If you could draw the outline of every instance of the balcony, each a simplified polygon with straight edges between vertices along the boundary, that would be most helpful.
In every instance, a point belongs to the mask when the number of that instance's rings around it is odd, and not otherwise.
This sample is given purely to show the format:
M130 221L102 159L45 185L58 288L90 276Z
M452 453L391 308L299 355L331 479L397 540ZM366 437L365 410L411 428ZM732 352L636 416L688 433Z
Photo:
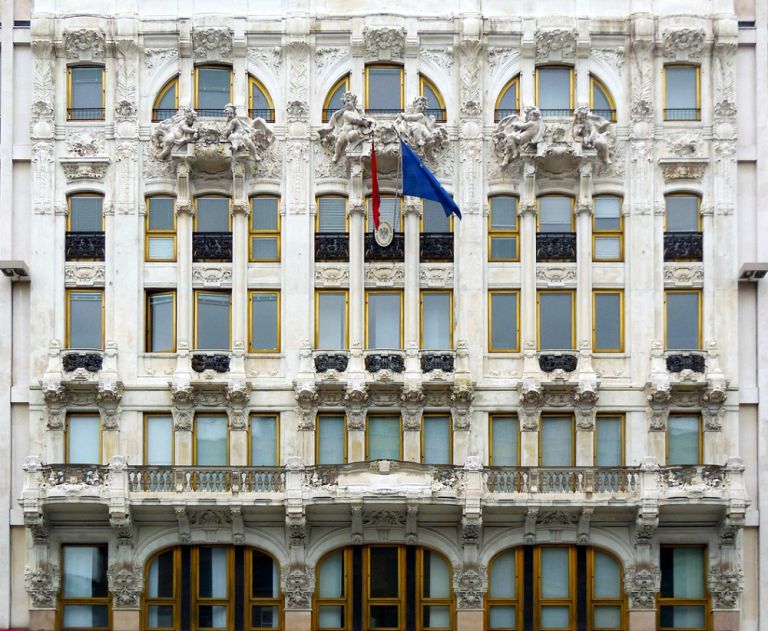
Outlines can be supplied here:
M101 261L105 260L105 235L103 231L97 232L67 232L65 236L65 257L67 261L76 261L80 260Z
M400 232L394 233L392 242L386 247L381 247L376 241L373 233L367 232L364 237L364 257L366 262L373 261L393 261L404 262L404 233Z
M277 493L285 490L285 474L282 468L258 467L231 467L159 466L130 467L127 473L128 489L130 493L226 493L235 495L241 493Z
M177 113L177 109L169 109L157 108L152 110L152 122L160 122L169 119Z
M339 372L345 372L348 366L349 358L347 354L343 353L316 353L314 357L314 364L316 372L323 373L332 370Z
M664 121L699 121L701 118L701 110L698 108L664 108Z
M545 262L550 261L576 262L576 232L561 233L547 232L545 233L538 233L536 237L536 255L537 261Z
M501 108L503 109L496 109L494 112L494 122L498 122L504 118L514 115L520 115L520 109L507 109Z
M195 232L193 235L193 241L192 245L194 262L209 261L228 262L232 262L232 236L231 232Z
M67 108L67 121L101 121L105 120L105 108Z
M346 233L315 233L315 261L349 261L349 235Z
M450 352L440 353L442 352L422 352L420 358L421 371L424 373L428 373L437 370L450 373L454 372L454 355Z
M261 118L266 122L271 123L275 122L275 109L257 108L250 108L248 111L249 118L253 119L257 118Z
M669 373L679 373L685 370L689 370L698 373L705 374L705 357L704 353L692 351L671 351L666 353L666 367Z
M703 257L703 240L702 233L698 232L665 232L664 237L664 261L701 261Z
M103 354L100 352L68 352L62 356L62 365L64 372L73 372L77 370L83 369L88 372L96 373L102 370L103 364Z
M607 493L615 495L639 496L641 485L641 470L636 468L601 468L579 467L568 468L518 467L490 467L486 475L486 487L489 493L565 494L580 494Z
M225 373L229 371L230 363L230 358L228 354L204 353L193 353L191 359L191 367L194 372L201 373L207 370L211 370L218 373Z
M576 353L560 352L540 352L538 359L540 369L546 373L550 373L556 370L561 370L565 372L572 372L576 370L578 358Z
M420 236L420 261L443 261L452 262L454 259L454 240L453 233L422 233Z
M368 372L375 373L384 370L388 370L395 373L403 373L405 369L404 355L400 352L372 352L365 355L365 367Z
M542 117L559 117L564 118L573 117L574 113L574 109L540 109Z

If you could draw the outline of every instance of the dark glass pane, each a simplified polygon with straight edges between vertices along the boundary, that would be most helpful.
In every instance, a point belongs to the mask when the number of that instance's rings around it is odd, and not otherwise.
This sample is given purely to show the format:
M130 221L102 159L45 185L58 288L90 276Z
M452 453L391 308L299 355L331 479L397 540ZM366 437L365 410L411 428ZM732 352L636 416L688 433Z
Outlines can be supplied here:
M252 625L256 628L264 628L268 629L277 628L279 624L278 608L273 606L256 605L252 607Z
M573 296L570 292L562 294L558 293L543 293L539 295L540 305L539 311L540 341L540 350L554 350L573 349L573 320L572 304Z
M398 607L394 605L370 605L370 629L376 629L399 628Z
M153 605L148 607L147 617L148 627L151 628L174 628L175 624L174 619L174 607L169 605L163 605L161 606Z
M147 595L151 598L172 598L174 594L174 552L170 550L154 559L149 568Z
M278 257L278 241L276 237L255 237L251 239L251 256L254 261L275 261Z
M705 613L705 606L661 606L660 611L660 628L685 629L702 629L706 628Z
M198 69L198 109L205 110L220 110L223 117L223 110L225 106L230 100L230 82L231 70L228 68L208 68L202 67Z
M368 67L368 110L392 110L397 111L401 110L401 83L402 69L399 67L374 67Z
M199 628L204 629L212 628L219 629L228 629L227 610L227 605L199 605L198 624Z
M80 109L103 108L103 89L102 85L103 77L103 71L102 67L72 67L71 72L72 83L71 90L71 108L76 109Z
M229 198L223 197L199 197L197 200L196 232L227 232L230 230L229 223Z
M399 594L399 549L394 547L371 547L370 552L370 597L375 598L397 598ZM378 625L382 627L391 625Z
M227 587L228 569L227 550L222 547L199 547L199 576L198 595L202 598L226 598L228 590Z
M70 207L69 230L72 232L99 232L103 231L102 212L103 197L98 196L75 196L70 196Z
M253 549L252 553L252 598L276 598L278 595L278 577L273 559L268 555Z

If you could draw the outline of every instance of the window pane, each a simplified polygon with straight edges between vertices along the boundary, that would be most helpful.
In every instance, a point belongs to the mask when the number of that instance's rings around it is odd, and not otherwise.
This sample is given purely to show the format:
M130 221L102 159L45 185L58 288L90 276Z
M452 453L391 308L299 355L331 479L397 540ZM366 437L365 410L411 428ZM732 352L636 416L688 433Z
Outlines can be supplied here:
M196 419L196 464L201 466L218 465L227 465L228 453L227 418L220 416L210 416L198 415Z
M538 107L542 110L569 110L571 107L571 91L570 82L571 70L568 68L538 68ZM558 112L554 115L567 115L567 112Z
M85 416L69 415L68 438L68 462L74 464L97 464L101 462L99 426L100 426L100 418L96 415Z
M699 464L699 457L700 424L698 416L670 416L668 422L668 465Z
M107 571L107 546L63 546L64 577L63 596L67 598L92 598L107 597L108 591L106 571Z
M400 202L399 198L393 197L381 196L380 201L380 220L389 222L392 225L395 232L401 231ZM374 228L372 214L372 204L370 198L368 198L368 231L373 232Z
M169 465L173 464L173 424L171 416L155 416L153 415L146 418L146 429L147 433L146 442L146 464L151 465Z
M668 109L695 109L697 105L696 72L696 68L691 66L683 67L667 66L665 69L666 85L666 102L665 107Z
M397 605L370 605L370 622L369 629L386 629L399 628L399 622L398 615L399 611Z
M320 629L335 629L344 627L344 606L319 606L318 623Z
M491 460L493 466L518 466L518 452L519 430L518 419L515 417L500 417L496 416L491 418L491 445L492 449Z
M71 108L76 109L103 108L103 91L102 87L103 73L102 67L71 67Z
M444 209L440 204L432 200L423 199L423 233L451 233L450 217L446 215Z
M595 260L616 260L621 258L621 241L619 237L595 237L595 251L594 256Z
M682 195L671 195L665 197L666 215L666 230L669 232L699 232L699 197L690 195L688 196Z
M100 196L71 196L69 210L70 214L69 223L69 231L74 232L103 232L103 227L102 212L103 198Z
M489 629L514 629L516 626L516 607L512 606L491 606L489 613Z
M229 68L210 68L200 67L198 70L198 96L197 105L198 109L207 110L220 110L223 117L223 108L230 100L230 76L231 72Z
M594 628L599 629L613 629L622 627L621 620L621 607L617 606L595 606L593 610L594 624Z
M266 110L271 109L269 102L265 94L254 80L250 82L251 92L251 109L262 110ZM259 113L255 114L264 118L264 114Z
M200 292L196 294L197 304L197 350L225 350L230 348L230 295L222 293L206 293Z
M204 629L209 628L227 628L227 607L224 605L208 606L210 605L198 605L198 627Z
M705 594L704 582L705 578L705 556L703 547L662 547L660 551L661 577L661 586L660 595L665 598L704 598Z
M168 551L155 558L150 565L148 576L147 596L151 598L172 598L174 594L174 551ZM163 626L161 625L155 624L155 626Z
M277 628L279 625L278 611L277 607L273 606L256 605L251 608L251 622L254 627L263 628Z
M508 598L513 599L516 595L516 567L515 550L510 550L498 557L493 563L490 577L489 594L491 598Z
M156 110L176 110L176 95L178 83L175 80L166 90L157 102Z
M540 303L539 307L540 345L540 350L560 350L573 348L573 312L572 307L573 293L539 293L539 299Z
M339 598L344 596L344 554L341 550L330 554L320 565L318 596L320 598Z
M278 242L276 237L259 237L251 239L251 256L254 261L273 261L278 259Z
M227 598L227 549L220 547L199 547L199 576L198 595L203 598Z
M424 558L425 571L423 591L425 598L450 598L450 570L446 561L440 556L427 550L423 550ZM434 624L430 626L446 626Z
M541 598L568 598L570 593L569 586L569 549L557 547L545 547L540 549L541 556L540 581Z
M423 420L423 445L424 451L423 458L423 462L427 464L450 464L451 460L450 456L451 438L451 421L449 416L425 416Z
M251 553L252 576L251 585L252 598L277 598L279 590L279 570L271 556L253 549Z
M370 557L370 596L373 598L397 598L399 593L398 587L399 583L399 552L398 548L392 547L373 547L369 549Z
M342 197L333 197L327 196L318 198L318 211L319 215L318 226L318 232L342 233L346 231L346 198Z
M517 312L517 293L491 293L491 350L514 350L518 349Z
M342 102L341 100L344 93L348 90L348 86L346 82L342 82L334 91L328 100L327 107L329 111L329 117L334 112L342 107Z
M698 629L703 629L706 627L704 606L661 606L660 611L660 626L663 628Z
M251 201L252 205L251 224L251 229L254 231L260 230L269 231L276 231L278 228L278 201L276 197L254 197Z
M152 605L147 608L148 627L152 628L161 627L170 628L174 628L174 607L170 605Z
M102 349L102 305L103 293L97 292L69 291L70 305L70 316L69 321L70 331L69 347L75 349Z
M542 466L552 466L556 467L567 466L573 466L573 425L571 417L544 417L541 423L541 450L540 459Z
M490 259L495 261L502 260L513 260L517 259L517 237L501 237L493 236L491 239L491 252Z
M610 110L612 109L611 104L606 94L598 82L592 80L592 110L602 111ZM601 115L605 117L605 113Z
M401 100L401 79L402 69L399 67L391 67L373 66L368 68L368 102L366 110L389 110L400 111L402 107Z
M600 599L620 598L621 594L621 571L619 565L613 558L606 554L594 551L594 591L593 598Z
M274 293L251 293L251 351L276 351L278 347L278 296Z
M597 433L596 438L596 465L600 467L614 467L621 466L622 462L622 421L621 417L598 417L596 423L596 429Z
M346 292L320 292L318 296L318 332L317 349L332 350L345 349L347 345L346 298Z
M173 197L149 197L149 230L175 230L175 211L174 207L175 201Z
M426 350L446 350L451 348L451 297L450 293L424 292L422 296L422 348Z
M401 442L400 418L396 416L377 416L368 418L368 460L374 460L383 459L400 460Z
M324 415L317 418L318 434L318 445L317 464L340 464L344 462L345 446L345 420L343 416L326 416Z
M397 349L401 347L401 294L369 293L368 298L368 349Z
M539 232L572 232L572 198L563 196L545 196L539 198Z
M78 629L87 628L106 628L108 625L108 610L106 605L66 605L63 607L62 620L62 628L74 628Z
M229 198L223 197L198 197L197 203L196 232L230 232L229 219Z
M595 335L594 346L595 350L621 350L621 293L595 293Z
M690 350L699 348L699 292L667 292L666 297L666 316L667 350Z
M423 624L424 628L446 629L451 627L450 618L450 608L446 605L439 606L425 606L423 609Z
M509 196L495 196L490 199L490 224L492 230L506 230L513 231L517 230L517 197Z
M277 417L270 415L261 415L257 416L251 416L251 466L277 466L277 454L278 426Z
M594 222L595 230L619 230L621 226L620 219L620 214L621 202L620 198L612 196L600 196L594 198L594 203L595 217Z
M553 629L570 629L569 607L565 606L543 606L541 609L541 624L542 628Z
M175 319L174 298L173 294L165 294L152 294L149 296L150 312L150 330L149 351L156 352L173 350L175 344L174 333L174 323Z
M171 237L149 237L148 254L148 260L172 260L175 258L174 249L174 239Z
M498 109L505 110L513 110L518 109L518 97L517 99L518 82L515 81L511 83L499 102Z

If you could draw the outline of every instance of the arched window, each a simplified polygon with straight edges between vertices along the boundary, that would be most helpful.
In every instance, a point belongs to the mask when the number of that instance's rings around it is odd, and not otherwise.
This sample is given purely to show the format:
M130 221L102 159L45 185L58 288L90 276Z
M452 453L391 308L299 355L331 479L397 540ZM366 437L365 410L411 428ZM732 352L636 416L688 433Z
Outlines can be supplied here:
M252 76L249 76L249 118L261 118L270 123L275 121L275 111L273 102L269 94L264 86L259 80Z
M404 72L402 66L390 64L377 64L366 66L365 76L366 80L366 88L365 109L368 114L395 114L403 111L404 91Z
M173 116L178 110L178 75L165 84L158 94L153 105L152 118L153 122L165 120Z
M342 97L345 92L349 91L349 83L350 79L349 74L347 74L334 84L334 85L328 93L324 102L322 114L322 121L327 122L333 114L336 111L342 107Z
M420 94L427 99L428 114L434 116L437 122L445 122L447 118L445 103L441 94L432 81L425 76L420 74Z
M610 93L603 83L593 75L590 75L590 108L592 113L612 122L616 121L616 111L614 101Z
M574 77L573 68L569 66L543 66L536 69L536 103L541 112L542 116L557 117L569 117L573 115L574 99Z
M495 104L494 117L495 123L503 118L514 114L518 114L520 110L520 90L519 75L517 75L506 84L500 93Z

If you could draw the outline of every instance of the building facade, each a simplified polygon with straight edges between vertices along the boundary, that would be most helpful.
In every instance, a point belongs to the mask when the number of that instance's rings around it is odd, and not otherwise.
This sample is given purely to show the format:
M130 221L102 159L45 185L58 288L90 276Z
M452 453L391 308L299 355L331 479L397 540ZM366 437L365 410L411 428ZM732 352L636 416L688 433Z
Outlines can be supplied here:
M31 136L3 153L31 183L20 223L26 235L7 255L27 260L31 282L7 282L28 314L9 357L29 373L10 389L18 436L10 444L13 562L0 576L10 586L8 626L50 629L506 630L511 629L756 629L763 585L754 562L764 544L758 533L759 361L755 358L765 287L738 279L767 256L760 250L760 109L766 17L724 1L660 3L553 2L510 9L507 2L381 3L244 1L232 9L201 1L188 15L166 0L97 3L37 0L26 42L32 80L19 92ZM409 143L459 204L463 218L447 218L438 204L400 194L400 138ZM374 230L370 208L371 150L375 144L385 230Z

